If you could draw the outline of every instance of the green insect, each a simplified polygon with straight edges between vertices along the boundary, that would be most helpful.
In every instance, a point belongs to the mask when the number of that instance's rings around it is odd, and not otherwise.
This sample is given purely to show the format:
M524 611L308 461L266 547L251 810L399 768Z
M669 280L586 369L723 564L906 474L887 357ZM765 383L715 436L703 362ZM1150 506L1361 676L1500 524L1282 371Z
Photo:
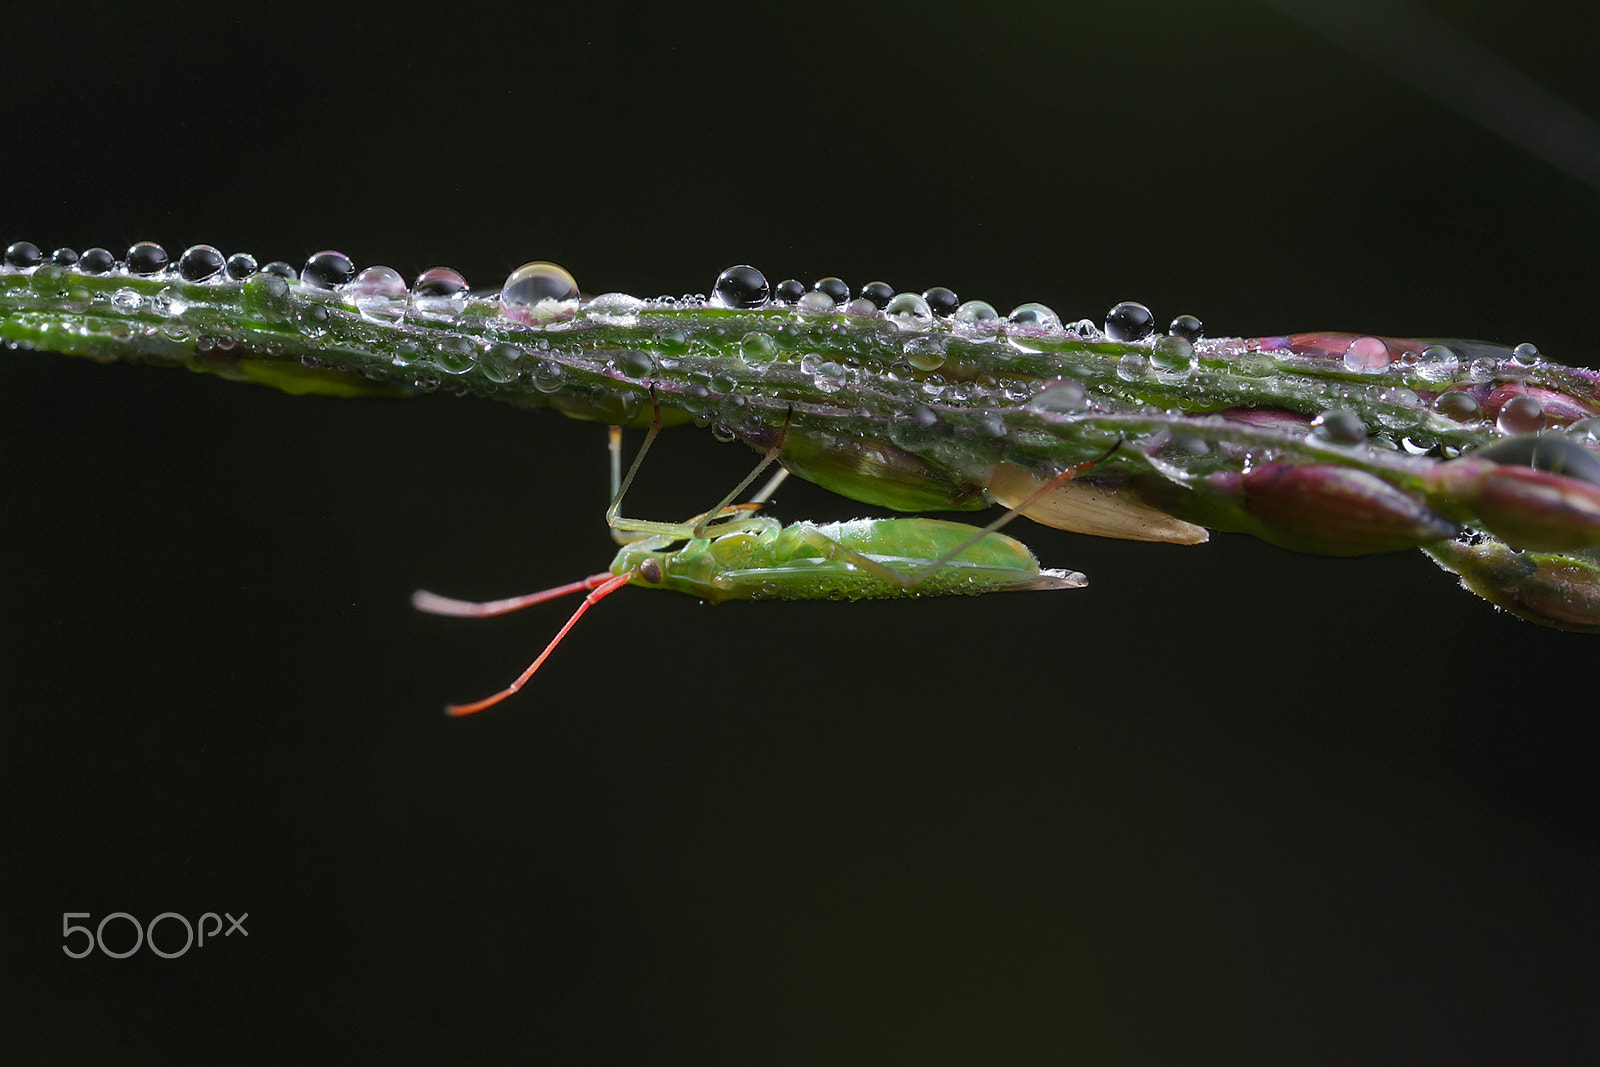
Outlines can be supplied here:
M778 456L776 447L716 509L678 524L619 517L620 503L660 425L656 420L624 481L617 482L620 430L611 428L614 497L606 519L621 541L630 534L643 535L622 545L608 570L573 583L516 597L486 602L461 601L421 590L413 594L413 607L430 614L478 618L497 616L567 595L585 593L584 600L540 655L506 688L477 702L447 705L447 715L462 716L484 710L517 692L535 673L590 607L627 584L687 593L712 603L728 600L877 599L1078 588L1088 584L1080 572L1042 568L1033 553L1019 541L994 531L1017 513L1015 509L987 528L928 518L864 519L821 524L803 521L785 525L774 518L753 514L784 476L782 471L747 504L729 503ZM1047 488L1057 485L1081 469L1074 467L1050 480Z

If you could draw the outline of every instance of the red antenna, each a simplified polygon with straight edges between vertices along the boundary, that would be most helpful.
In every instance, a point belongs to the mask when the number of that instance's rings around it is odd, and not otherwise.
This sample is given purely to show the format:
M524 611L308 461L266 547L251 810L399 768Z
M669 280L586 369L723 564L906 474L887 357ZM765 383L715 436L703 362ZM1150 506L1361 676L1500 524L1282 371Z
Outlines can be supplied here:
M538 657L507 688L474 703L446 705L446 714L455 717L470 715L495 705L518 691L535 673L589 608L627 583L635 572L631 570L618 575L602 572L577 582L517 597L487 602L472 602L443 597L424 590L415 591L412 598L413 607L427 613L446 616L480 618L496 616L578 592L588 592L582 603Z

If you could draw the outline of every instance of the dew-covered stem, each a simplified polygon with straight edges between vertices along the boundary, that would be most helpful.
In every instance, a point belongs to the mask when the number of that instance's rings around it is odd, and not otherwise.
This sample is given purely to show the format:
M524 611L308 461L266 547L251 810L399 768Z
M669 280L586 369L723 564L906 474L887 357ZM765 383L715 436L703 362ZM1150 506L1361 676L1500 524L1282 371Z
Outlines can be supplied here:
M358 271L339 253L317 253L299 270L197 246L171 264L159 247L141 243L122 257L11 245L0 273L0 339L13 347L179 367L304 393L400 396L446 389L619 425L646 425L656 403L666 425L692 423L762 451L777 445L788 470L857 500L906 511L983 508L1017 477L1042 479L1124 445L1062 491L1058 506L1026 513L1061 527L1135 537L1074 503L1092 492L1132 515L1142 508L1191 527L1243 531L1298 550L1346 554L1421 546L1457 536L1560 554L1600 543L1600 460L1595 459L1600 376L1546 360L1533 347L1321 333L1255 338L1205 338L1200 320L1183 314L1164 331L1142 304L1120 303L1099 322L1064 323L1049 306L1025 303L1007 314L939 287L917 295L872 282L856 295L839 279L772 285L751 266L729 268L705 298L582 297L572 276L550 262L528 263L495 290L473 292L457 272L435 267L410 284L385 266ZM1515 442L1545 442L1537 453Z

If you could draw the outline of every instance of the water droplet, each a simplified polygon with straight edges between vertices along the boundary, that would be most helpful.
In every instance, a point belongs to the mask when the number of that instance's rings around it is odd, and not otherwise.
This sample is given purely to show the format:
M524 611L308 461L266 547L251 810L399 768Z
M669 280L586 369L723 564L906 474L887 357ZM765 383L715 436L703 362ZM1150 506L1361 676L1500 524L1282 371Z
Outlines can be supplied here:
M1481 404L1472 394L1462 391L1454 390L1439 394L1433 402L1433 407L1436 412L1457 422L1473 421L1481 416Z
M1580 420L1569 425L1566 431L1574 440L1591 444L1600 443L1600 417L1591 417Z
M1053 310L1043 304L1031 302L1016 306L1007 317L1007 322L1014 325L1049 331L1061 330L1061 320Z
M1529 396L1517 396L1509 399L1502 405L1497 421L1497 427L1501 433L1515 434L1532 433L1542 429L1546 423L1542 406L1538 400Z
M506 344L497 344L490 347L484 354L479 363L485 377L491 381L502 384L508 383L516 379L520 373L522 352L518 347Z
M792 306L796 304L807 291L805 285L796 279L788 279L779 283L773 293L773 302L781 305Z
M968 327L985 325L997 322L1000 317L998 311L990 304L981 300L969 300L959 305L954 312L954 318L957 323Z
M650 353L639 350L623 350L616 358L616 369L625 376L636 379L646 379L657 373L657 364L655 359Z
M904 347L904 355L907 362L916 369L926 372L938 370L946 362L946 341L943 337L927 336L919 336L908 340Z
M1200 319L1192 315L1185 314L1177 316L1170 324L1168 330L1170 336L1179 337L1192 342L1196 341L1203 337L1203 325Z
M1148 308L1140 303L1128 301L1117 304L1107 314L1104 327L1105 334L1112 340L1126 342L1139 341L1151 335L1154 331L1154 317Z
M1087 409L1087 395L1085 389L1078 382L1068 379L1057 379L1043 388L1028 402L1027 407L1037 412L1067 414L1074 413Z
M326 333L331 317L328 308L320 304L309 304L299 308L295 314L295 318L303 335L310 338L320 338Z
M956 293L946 287L936 286L925 291L922 295L935 315L941 317L948 317L955 312L960 303Z
M1387 369L1392 359L1386 343L1375 337L1367 336L1357 338L1350 342L1343 356L1343 363L1347 370L1356 373L1373 373Z
M387 303L406 300L407 289L402 276L395 270L386 266L371 266L361 271L352 282L346 286L341 295L354 303Z
M51 262L62 268L69 268L75 265L79 259L78 253L73 249L62 247L54 250L50 257Z
M81 273L91 275L104 274L111 270L115 264L115 259L108 250L98 247L93 247L86 250L80 258L77 267Z
M166 252L160 245L153 242L139 242L130 247L126 256L126 261L128 272L135 275L147 276L157 274L168 266L169 258Z
M355 268L349 258L336 251L326 250L310 256L300 273L300 282L309 288L330 290L350 282L355 272Z
M1416 374L1424 380L1431 382L1442 382L1452 380L1460 367L1459 358L1453 350L1443 345L1433 345L1424 349L1414 367Z
M1512 359L1515 364L1525 368L1537 365L1541 362L1540 352L1537 346L1531 343L1525 342L1517 345L1512 351Z
M449 374L462 374L474 367L477 350L473 341L461 336L445 336L439 340L434 361L439 368Z
M1153 346L1150 357L1151 364L1157 371L1186 376L1194 367L1194 352L1192 343L1184 337L1176 335L1168 335L1157 339Z
M1400 442L1401 448L1406 454L1414 456L1421 456L1429 454L1434 446L1430 444L1417 441L1409 436L1404 436Z
M213 277L222 271L225 263L222 253L214 247L206 245L196 245L189 248L181 255L178 264L179 275L185 280L191 282L199 282Z
M135 312L142 306L143 298L137 290L130 288L118 288L112 295L111 300L113 307L122 312L127 313Z
M552 362L543 362L534 370L533 381L535 386L540 392L553 393L561 388L565 375L565 370L560 364Z
M741 360L748 365L758 365L772 362L777 357L778 347L776 342L769 334L757 332L749 332L741 339L739 352Z
M846 303L843 310L845 314L857 317L876 317L880 309L869 299L863 296L854 298Z
M1116 369L1119 378L1128 381L1135 381L1143 378L1147 365L1147 361L1144 355L1138 352L1127 352L1120 358Z
M248 253L236 253L228 258L225 269L229 277L234 280L242 280L257 272L257 262L254 256Z
M713 300L716 305L727 308L748 309L760 308L769 301L769 287L766 278L758 269L745 263L727 268L717 277L713 290Z
M817 280L812 287L813 291L825 294L834 305L840 305L847 301L851 295L850 286L838 277L829 276Z
M836 307L835 301L825 292L812 291L804 294L798 301L796 307L799 314L821 314L832 313Z
M813 378L813 383L818 390L827 394L834 394L842 389L847 375L846 369L836 362L828 361L817 364Z
M639 311L644 305L644 301L625 293L615 292L601 295L588 302L584 307L584 312L588 317L599 320L607 325L620 326L633 325L637 320Z
M577 312L579 305L579 291L573 276L558 265L545 261L534 261L520 267L509 275L500 292L501 313L507 317L521 322L533 324L569 317Z
M65 289L65 271L60 267L52 263L45 263L35 268L29 280L31 289L38 294L49 297L59 296Z
M384 266L373 266L365 269L340 292L344 298L354 304L363 318L376 322L391 322L403 316L407 292L403 277L394 269Z
M1337 444L1351 445L1364 443L1367 439L1367 427L1356 413L1347 409L1337 408L1323 411L1311 423L1313 434L1320 439Z
M460 273L449 267L436 266L423 271L416 277L410 290L412 307L426 314L450 316L458 314L465 308L469 287L467 281Z
M922 296L907 292L894 296L884 309L885 318L898 329L905 331L926 329L932 322L932 312L927 302Z
M28 269L36 266L42 261L42 253L36 245L25 241L20 241L12 244L7 247L4 254L4 261L6 266L17 269Z
M872 281L863 287L860 296L871 303L876 310L884 310L895 295L895 290L884 281Z
M1395 387L1380 395L1378 400L1386 400L1390 403L1403 408L1414 409L1421 407L1420 397L1412 390L1404 387Z

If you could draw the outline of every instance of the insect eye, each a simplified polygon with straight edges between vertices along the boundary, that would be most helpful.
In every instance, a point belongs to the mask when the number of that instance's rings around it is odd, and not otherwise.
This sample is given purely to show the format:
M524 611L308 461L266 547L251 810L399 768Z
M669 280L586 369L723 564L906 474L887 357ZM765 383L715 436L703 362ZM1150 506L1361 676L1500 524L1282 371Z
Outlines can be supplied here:
M640 564L639 573L642 579L647 583L654 585L663 582L664 576L659 563L651 557Z

